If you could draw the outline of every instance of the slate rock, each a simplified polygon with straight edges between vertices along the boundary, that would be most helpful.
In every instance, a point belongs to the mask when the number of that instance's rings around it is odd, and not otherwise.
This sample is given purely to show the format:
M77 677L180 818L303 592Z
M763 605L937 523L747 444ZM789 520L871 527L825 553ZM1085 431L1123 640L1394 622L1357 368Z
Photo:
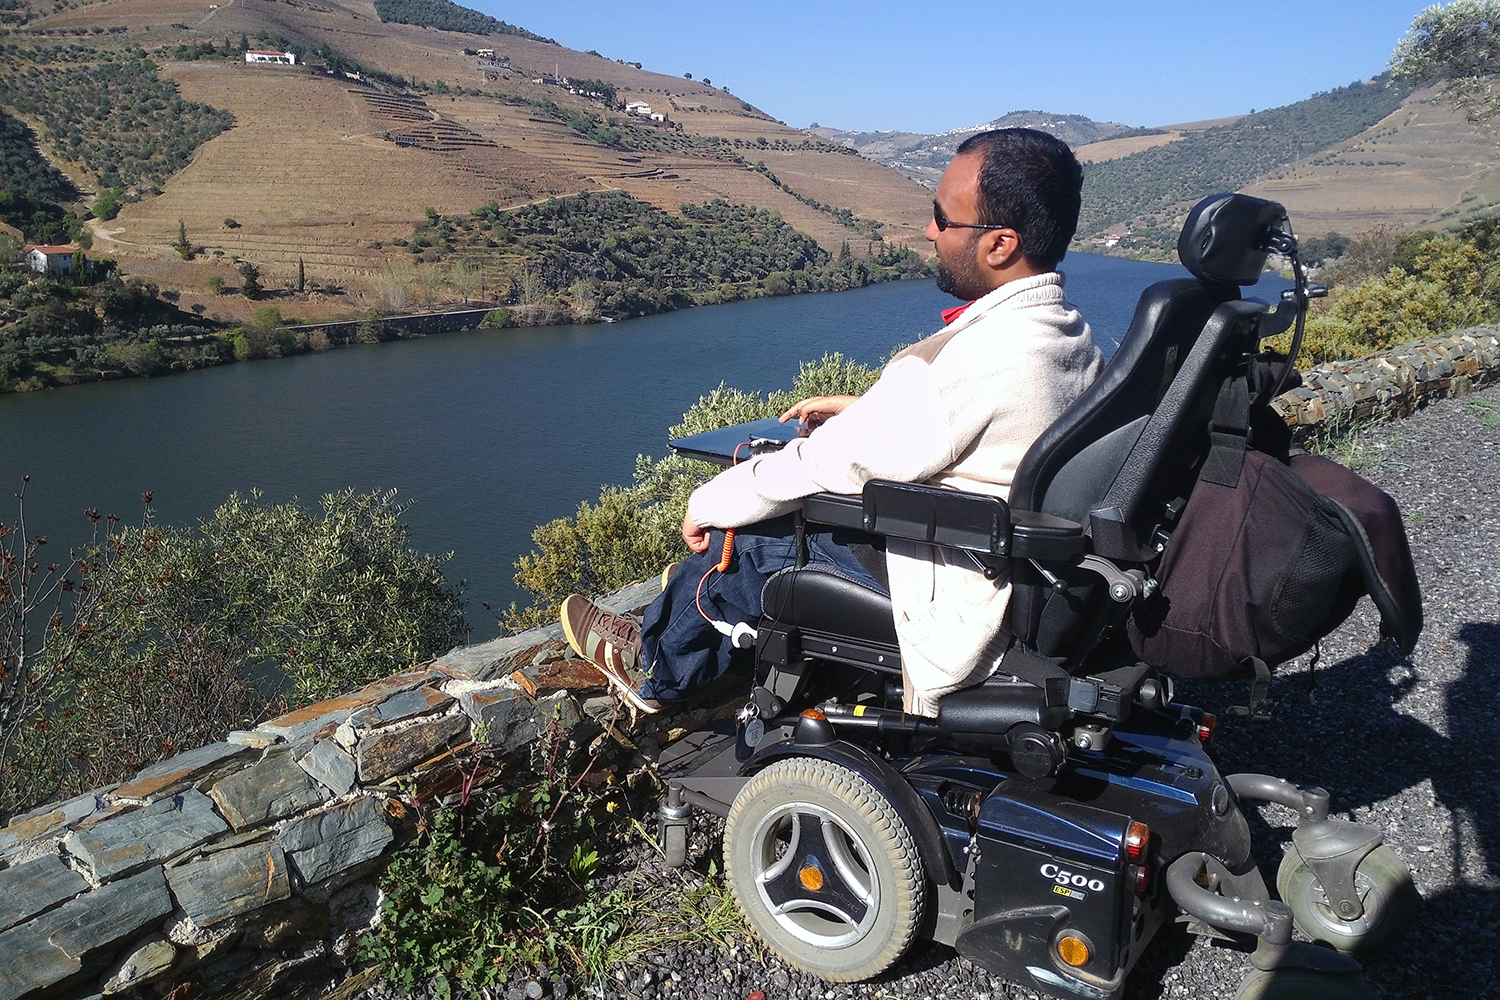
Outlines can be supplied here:
M333 739L316 742L311 751L296 761L305 772L339 796L346 794L353 789L357 775L356 764L352 756L343 749Z
M74 898L60 907L0 935L0 1000L16 1000L31 992L53 986L80 972L86 960L158 923L171 911L172 903L161 867L155 867Z
M284 853L278 844L270 840L214 853L201 860L167 870L167 880L180 908L198 927L207 928L229 918L290 897L289 871Z
M277 834L277 841L284 850L304 884L319 882L361 862L377 857L395 837L382 817L374 798L362 797L317 814L290 821Z
M327 794L296 762L289 752L274 753L259 763L226 777L215 784L209 793L222 814L236 830L267 823L310 808L326 800Z
M374 682L354 693L309 705L258 726L256 731L279 737L288 742L314 735L326 725L340 723L360 709L376 705L393 695L431 683L440 684L457 676L450 670L435 665L429 668L400 674Z
M107 802L96 792L89 792L61 802L49 804L15 818L0 831L0 860L4 859L9 849L52 833L60 832L75 825L104 808Z
M103 996L118 993L149 982L169 970L176 957L176 948L158 933L143 940L103 978L100 989Z
M406 771L436 756L446 748L466 742L470 719L462 714L439 718L394 730L378 730L361 738L357 748L358 771L361 782L373 783Z
M83 877L66 866L57 854L48 854L27 863L0 872L0 932L47 910L89 889L89 885Z
M141 771L128 782L116 788L113 793L114 799L131 798L145 799L170 791L180 790L190 783L215 771L223 771L233 768L236 762L253 754L252 748L225 741L211 744L170 757Z
M441 691L430 687L422 687L394 695L371 709L357 714L355 718L356 723L365 728L375 728L422 715L435 713L450 704L452 699Z
M63 842L67 851L87 863L98 881L105 882L169 859L229 830L228 825L215 813L209 797L193 788L185 792L99 823L87 829L71 832Z

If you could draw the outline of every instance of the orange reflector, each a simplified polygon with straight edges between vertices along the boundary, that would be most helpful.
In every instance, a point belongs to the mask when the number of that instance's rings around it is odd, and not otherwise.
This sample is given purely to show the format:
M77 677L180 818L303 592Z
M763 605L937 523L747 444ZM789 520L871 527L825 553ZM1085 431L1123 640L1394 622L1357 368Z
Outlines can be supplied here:
M1203 712L1197 724L1197 732L1201 744L1206 745L1211 743L1217 727L1217 717L1213 713Z
M818 891L824 886L824 875L820 869L814 866L809 865L802 867L799 871L799 879L804 888L810 891Z
M1133 820L1126 829L1125 845L1127 857L1133 862L1140 863L1145 856L1150 837L1150 829L1144 824Z
M801 714L802 718L818 721L826 721L826 715L817 709L805 709Z
M1066 964L1075 967L1080 967L1086 964L1091 958L1090 950L1087 944L1079 938L1069 935L1060 939L1057 946L1058 954Z

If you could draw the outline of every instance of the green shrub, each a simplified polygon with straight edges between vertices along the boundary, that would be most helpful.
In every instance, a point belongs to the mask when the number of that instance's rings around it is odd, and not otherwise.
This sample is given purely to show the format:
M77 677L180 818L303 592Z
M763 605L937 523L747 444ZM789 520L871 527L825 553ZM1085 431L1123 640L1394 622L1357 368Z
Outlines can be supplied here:
M485 329L496 329L505 328L513 325L513 318L510 309L498 308L489 311L480 323L478 328Z
M1299 364L1304 367L1329 361L1357 358L1411 341L1500 318L1500 301L1494 293L1500 285L1500 246L1495 245L1493 225L1481 224L1454 235L1422 233L1387 240L1388 248L1380 254L1370 253L1370 259L1390 261L1384 271L1350 284L1334 284L1328 299L1316 302L1308 322ZM1290 332L1266 342L1280 351L1290 346ZM1365 275L1367 265L1359 265L1359 270L1339 268L1333 275Z
M517 561L516 583L533 596L531 604L523 609L515 605L500 615L502 626L515 631L555 620L557 605L570 593L604 594L659 572L664 565L686 554L679 532L691 492L719 471L719 467L674 455L658 460L639 456L632 486L604 486L596 503L582 502L573 517L558 519L538 527L532 537L537 549ZM666 436L671 439L778 415L798 400L818 395L863 394L878 376L878 371L832 352L816 362L803 362L791 391L775 391L766 396L721 385L698 400Z
M111 522L104 536L51 571L59 573L54 604L24 609L19 576L43 560L0 560L0 761L0 818L38 802L115 781L173 752L220 739L227 730L251 725L266 712L342 692L412 666L457 644L464 637L463 598L440 572L446 559L410 549L401 506L391 493L360 494L350 490L323 497L318 510L233 496L195 530L151 524L118 530ZM0 549L20 549L19 533L0 525Z

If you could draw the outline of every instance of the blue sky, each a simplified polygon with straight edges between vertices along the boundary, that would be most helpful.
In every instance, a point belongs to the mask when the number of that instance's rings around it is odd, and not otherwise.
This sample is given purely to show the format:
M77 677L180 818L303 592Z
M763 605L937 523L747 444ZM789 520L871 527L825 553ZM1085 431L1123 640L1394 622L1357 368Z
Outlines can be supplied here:
M1260 2L1055 0L1039 3L956 0L939 4L877 0L742 0L738 3L653 0L607 3L590 0L459 0L578 50L593 50L671 75L706 76L793 126L820 124L850 129L931 132L978 124L1013 110L1038 109L1145 126L1214 118L1277 106L1381 72L1414 16L1428 4L1420 0L1264 0Z

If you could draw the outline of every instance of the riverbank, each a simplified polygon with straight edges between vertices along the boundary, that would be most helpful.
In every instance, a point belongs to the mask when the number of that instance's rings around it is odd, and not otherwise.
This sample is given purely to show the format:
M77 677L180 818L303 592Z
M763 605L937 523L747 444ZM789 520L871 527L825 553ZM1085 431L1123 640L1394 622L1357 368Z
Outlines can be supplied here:
M11 323L0 322L0 395L142 377L154 377L247 361L271 359L479 328L553 327L609 323L696 307L765 298L859 288L891 281L930 279L926 266L908 251L900 251L885 265L853 261L835 282L803 283L792 277L753 283L726 283L699 294L657 289L603 306L595 294L575 288L570 299L544 297L524 304L491 303L477 308L392 315L381 314L317 323L284 323L273 298L259 306L248 324L228 325L175 309L175 300L154 285L136 282L123 285L134 297L150 299L152 316L160 321L123 330L106 326L93 330L94 310L108 312L110 305L91 306L87 319L56 330L69 299L79 297L67 286L29 279L29 286L0 281L0 317L10 312ZM27 313L11 308L16 290ZM44 308L31 308L39 297Z

